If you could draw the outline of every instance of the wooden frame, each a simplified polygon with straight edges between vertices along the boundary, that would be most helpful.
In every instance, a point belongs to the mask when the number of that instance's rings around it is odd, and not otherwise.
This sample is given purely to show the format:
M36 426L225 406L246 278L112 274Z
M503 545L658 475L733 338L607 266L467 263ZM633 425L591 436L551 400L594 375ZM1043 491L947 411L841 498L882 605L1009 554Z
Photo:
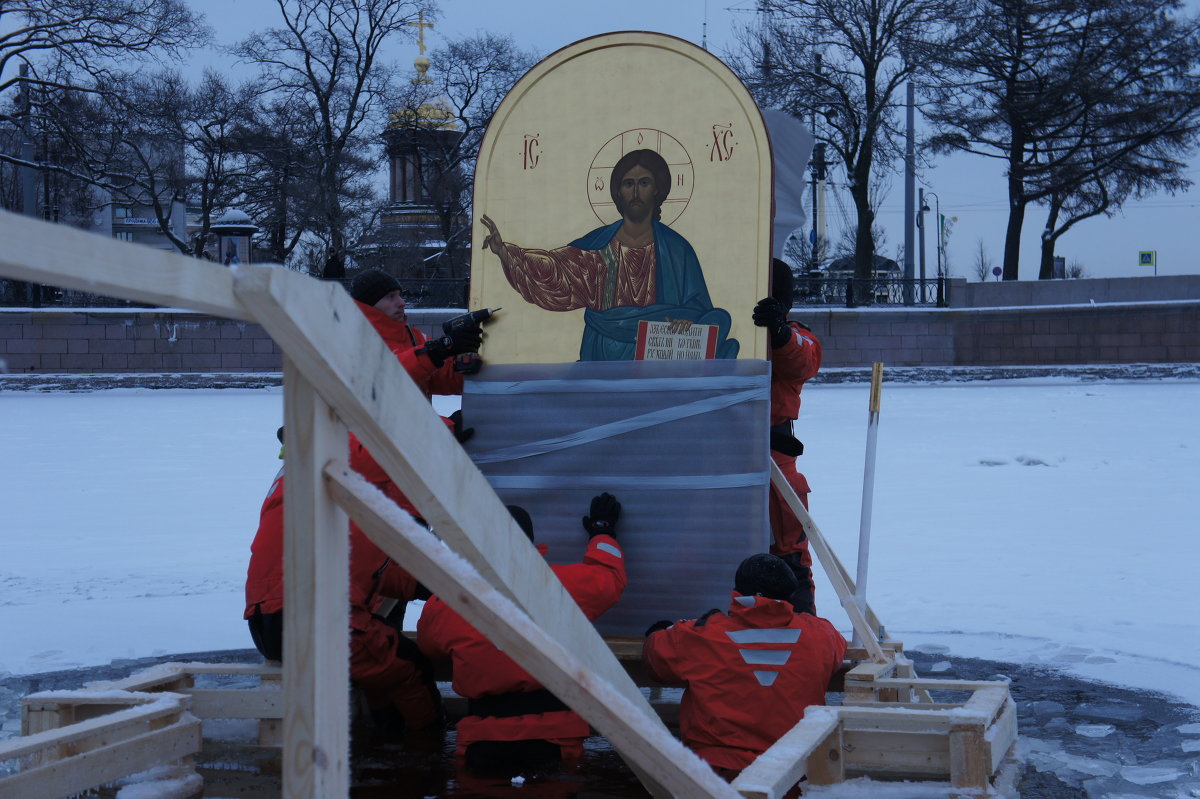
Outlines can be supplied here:
M126 692L98 693L90 697L73 692L48 692L26 697L22 737L0 743L0 761L21 760L21 771L0 781L0 796L24 799L52 799L77 794L156 765L186 761L201 750L201 722L189 712L187 697L168 693L150 694Z
M336 799L349 791L346 508L368 535L610 739L654 796L778 797L803 773L813 782L838 780L850 772L892 774L900 767L947 778L958 788L982 791L1016 735L1015 708L1004 683L960 684L973 695L962 705L901 702L947 686L945 681L916 680L898 642L888 641L873 610L860 611L853 601L853 582L776 468L771 477L808 532L812 545L862 640L866 660L847 676L849 706L812 712L730 786L671 735L635 684L506 511L500 501L342 288L275 267L255 266L235 270L0 212L0 275L198 310L261 323L285 352L285 440L289 455L285 548L287 605L303 612L288 613L282 699L283 795L289 799ZM199 724L186 705L209 712L232 712L224 698L193 688L194 664L126 681L126 687L167 688L187 693L140 694L109 685L91 702L75 701L71 714L109 712L55 729L33 729L67 722L65 711L42 708L24 738L0 744L0 758L40 757L46 762L0 780L0 796L58 796L82 790L79 779L112 780L114 768L185 758L199 746ZM436 539L346 466L346 428L352 429L437 531ZM917 768L898 754L914 742L932 753ZM102 737L140 724L159 725L112 744ZM280 712L260 686L253 714ZM68 765L49 761L75 749ZM116 709L125 700L140 707Z

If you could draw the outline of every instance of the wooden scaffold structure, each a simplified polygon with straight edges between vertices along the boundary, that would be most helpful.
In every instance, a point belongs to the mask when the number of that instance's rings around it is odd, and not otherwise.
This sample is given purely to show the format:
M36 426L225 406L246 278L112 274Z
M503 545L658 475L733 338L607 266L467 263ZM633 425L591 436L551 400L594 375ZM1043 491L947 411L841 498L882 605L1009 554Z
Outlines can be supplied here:
M200 718L259 718L259 744L282 749L282 795L288 799L333 799L350 795L347 518L607 738L655 797L780 797L803 776L816 786L860 775L942 781L963 795L983 795L1016 738L1016 710L1005 683L918 679L900 644L881 636L882 625L871 607L858 608L850 576L777 469L772 478L806 528L815 553L858 633L841 707L816 708L730 785L672 735L629 674L506 511L504 505L340 285L325 283L276 266L225 267L0 212L0 276L261 323L284 352L284 414L288 470L285 515L286 625L284 665L170 664L86 691L35 694L25 699L22 736L0 744L0 760L20 763L17 772L0 780L2 799L68 796L159 764L187 764L201 748ZM346 458L347 430L353 430L438 534L426 530L349 468ZM197 689L195 676L216 673L242 673L260 678L256 688ZM929 691L963 691L964 701L934 703Z

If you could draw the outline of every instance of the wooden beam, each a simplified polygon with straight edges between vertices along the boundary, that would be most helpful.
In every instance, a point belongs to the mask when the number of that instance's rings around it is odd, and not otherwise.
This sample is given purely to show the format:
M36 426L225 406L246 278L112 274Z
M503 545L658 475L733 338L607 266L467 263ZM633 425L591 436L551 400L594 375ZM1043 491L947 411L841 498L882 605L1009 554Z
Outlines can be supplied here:
M841 779L837 777L841 761L841 723L836 710L831 708L811 707L806 710L806 715L796 725L764 752L733 781L732 787L747 799L778 799L784 794L812 769L821 773L816 781L811 774L809 781L815 784L830 784Z
M233 271L215 263L141 245L124 242L64 225L50 223L27 216L0 211L0 276L123 298L168 307L182 307L233 319L251 319L235 296Z
M227 689L192 689L185 692L191 699L192 713L203 719L262 719L266 720L283 718L284 710L283 692L277 688Z
M990 772L994 774L1000 766L1001 762L1016 741L1018 733L1017 712L1015 702L1008 696L1000 714L987 731L986 738L991 748Z
M347 431L324 400L319 396L288 356L284 360L284 406L286 461L286 488L284 494L284 623L283 646L284 750L283 799L343 799L349 795L349 564L348 519L323 487L322 467L331 458L346 460Z
M160 765L180 760L201 751L201 721L185 713L181 718L165 728L143 733L0 779L0 796L24 799L56 799L77 794L126 776Z
M770 465L772 483L784 501L800 521L808 537L812 551L816 554L854 628L871 658L877 662L887 662L888 658L880 645L878 619L871 613L871 622L858 606L854 597L854 586L844 568L825 540L823 535L776 464L772 461Z
M185 702L182 697L168 694L139 694L129 693L124 696L109 696L103 700L109 704L117 704L125 700L131 707L67 726L44 729L16 738L0 742L0 761L21 758L53 745L75 744L90 738L118 733L123 730L166 718L177 717L185 710Z
M537 679L558 698L580 714L613 744L640 774L656 796L736 798L733 789L679 741L656 719L648 719L642 709L617 690L587 655L562 644L491 585L469 564L348 467L333 464L326 470L330 492L376 545L411 571L420 580Z
M542 629L598 671L646 717L660 723L654 711L523 532L514 523L505 506L344 290L280 268L244 267L238 271L235 292L327 402L334 407L449 547L469 562L495 588L520 606Z

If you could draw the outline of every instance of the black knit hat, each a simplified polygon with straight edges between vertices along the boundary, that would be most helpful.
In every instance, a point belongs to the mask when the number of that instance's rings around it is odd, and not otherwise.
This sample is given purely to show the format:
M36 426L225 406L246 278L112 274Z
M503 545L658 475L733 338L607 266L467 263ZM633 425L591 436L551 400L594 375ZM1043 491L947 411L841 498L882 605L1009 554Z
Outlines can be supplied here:
M520 506L513 505L506 506L514 520L525 533L528 537L530 541L534 540L533 522L528 512Z
M753 555L745 559L739 566L735 575L735 590L742 595L751 596L758 594L771 599L787 600L798 587L798 582L791 568L780 558L770 554L763 553Z
M373 268L360 273L353 279L350 289L351 296L356 300L372 307L391 291L402 290L399 282L391 275L379 269Z

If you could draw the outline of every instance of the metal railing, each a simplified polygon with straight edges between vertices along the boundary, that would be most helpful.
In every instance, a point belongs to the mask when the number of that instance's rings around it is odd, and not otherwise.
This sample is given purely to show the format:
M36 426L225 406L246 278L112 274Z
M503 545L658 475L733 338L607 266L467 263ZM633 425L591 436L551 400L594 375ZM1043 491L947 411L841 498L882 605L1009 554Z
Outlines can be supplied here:
M911 305L944 307L948 305L947 280L943 278L905 280L900 278L876 278L865 280L850 278L821 276L796 278L794 286L794 306L822 305L852 307L885 305L902 307L910 304L907 295L911 289ZM150 307L141 304L80 291L66 290L13 280L0 280L0 307ZM468 301L469 277L456 278L400 278L408 305L414 308L466 308ZM339 281L348 286L349 280Z
M948 283L945 278L935 278L906 280L902 278L875 278L859 280L854 278L821 276L815 277L801 276L794 280L794 306L819 305L839 305L847 307L855 307L876 305L903 306L909 305L946 307L948 303L947 289Z
M17 308L146 308L153 306L92 293L15 280L0 280L0 307ZM405 279L401 278L400 282L409 306L415 308L463 308L467 307L469 278L449 278ZM348 290L350 280L339 280Z

